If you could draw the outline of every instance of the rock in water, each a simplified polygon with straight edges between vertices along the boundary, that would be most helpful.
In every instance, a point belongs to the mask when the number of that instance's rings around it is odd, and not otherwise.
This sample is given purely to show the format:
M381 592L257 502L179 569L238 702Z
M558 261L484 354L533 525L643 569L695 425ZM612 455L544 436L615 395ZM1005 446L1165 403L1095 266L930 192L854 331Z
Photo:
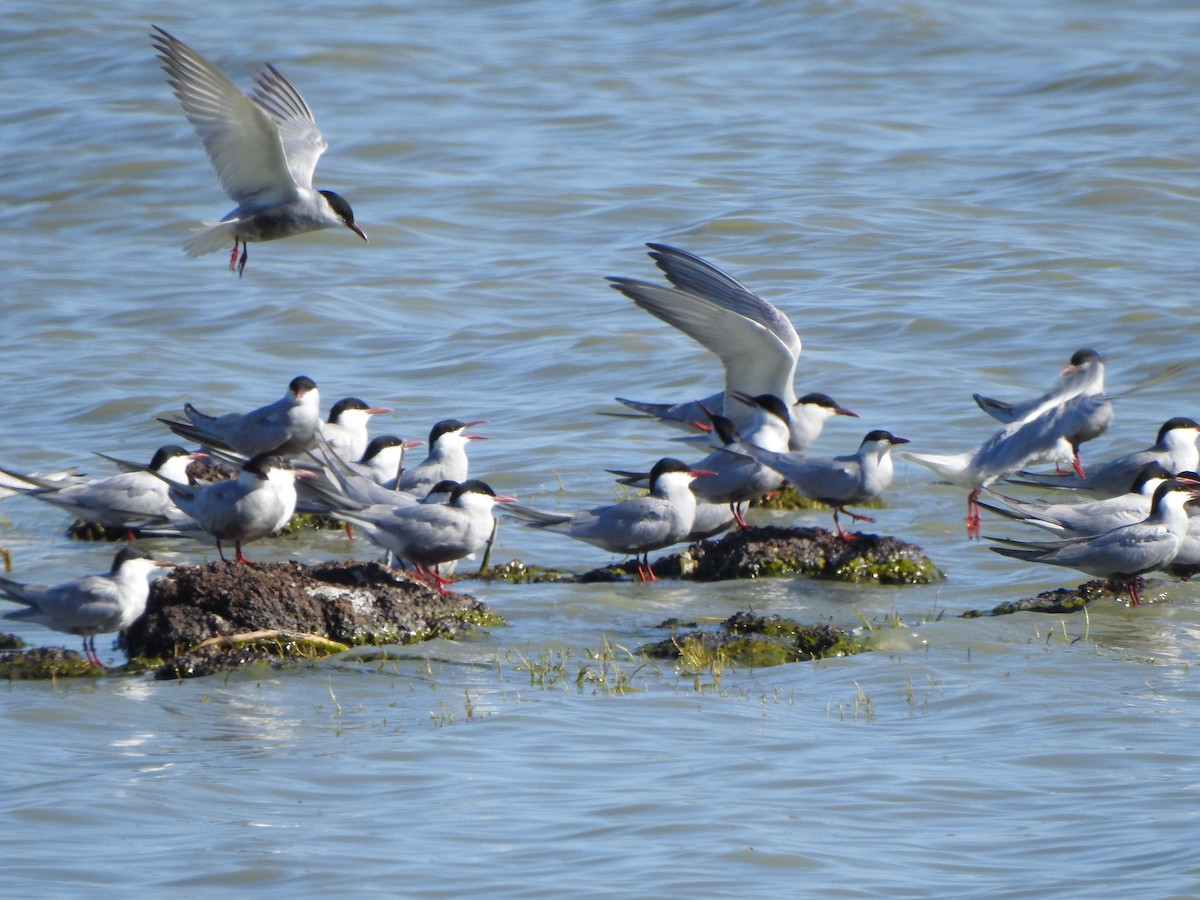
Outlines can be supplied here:
M166 660L159 677L180 677L265 659L322 655L345 646L412 643L437 637L455 638L480 625L504 624L484 604L465 594L441 594L375 562L341 561L308 566L293 562L235 566L219 563L181 567L153 584L146 614L123 635L129 658ZM253 640L229 640L238 636Z
M942 580L944 576L919 547L889 536L859 533L849 542L824 528L760 526L728 533L718 540L707 540L692 545L682 552L661 558L651 564L656 576L704 581L798 575L856 583L899 584L927 584ZM626 566L597 570L581 576L580 581L616 580L622 577Z

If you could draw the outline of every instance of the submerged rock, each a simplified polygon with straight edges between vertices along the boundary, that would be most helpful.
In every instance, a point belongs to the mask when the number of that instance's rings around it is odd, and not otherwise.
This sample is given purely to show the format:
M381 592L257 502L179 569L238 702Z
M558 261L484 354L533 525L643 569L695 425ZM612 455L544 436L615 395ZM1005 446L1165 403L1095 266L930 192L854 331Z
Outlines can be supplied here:
M274 662L291 658L314 658L355 645L408 644L439 637L456 638L481 625L503 625L503 620L474 598L460 594L441 594L406 575L373 562L339 561L308 566L293 562L244 565L217 563L180 567L154 583L145 615L124 634L124 645L131 659L160 660L158 678L187 677L259 661Z
M1034 597L1002 603L990 610L970 610L961 614L961 618L971 618L1004 615L1025 611L1059 614L1077 612L1095 600L1112 600L1123 602L1128 596L1124 587L1114 587L1110 582L1101 579L1089 581L1074 588L1063 588L1042 592Z
M748 612L738 612L725 621L714 631L695 631L674 634L668 639L641 647L637 651L651 658L679 660L690 669L711 667L714 661L756 667L817 659L832 656L844 656L866 651L868 647L849 633L828 624L802 625L797 621L777 616L758 616ZM663 625L674 628L678 623L670 622Z
M11 680L48 680L64 677L94 676L104 674L104 669L94 666L81 654L75 651L56 647L21 649L23 642L10 635L4 635L12 641L6 641L5 651L0 653L0 678Z
M827 505L809 499L799 494L791 484L785 484L782 488L768 493L751 501L749 505L754 508L790 511L817 509L830 509ZM884 504L881 500L877 499L867 503L855 505L858 508L883 508Z
M921 548L893 537L858 533L850 542L823 528L789 528L763 526L730 532L717 541L704 541L691 545L684 552L667 556L653 562L652 569L657 576L706 581L793 575L797 574L854 583L903 584L926 584L941 580L945 577L925 555ZM623 580L635 576L635 563L631 561L618 566L598 569L580 576L581 581Z
M514 584L545 583L569 583L579 580L572 573L527 564L520 560L515 559L479 571L457 575L461 579L468 580L501 581Z

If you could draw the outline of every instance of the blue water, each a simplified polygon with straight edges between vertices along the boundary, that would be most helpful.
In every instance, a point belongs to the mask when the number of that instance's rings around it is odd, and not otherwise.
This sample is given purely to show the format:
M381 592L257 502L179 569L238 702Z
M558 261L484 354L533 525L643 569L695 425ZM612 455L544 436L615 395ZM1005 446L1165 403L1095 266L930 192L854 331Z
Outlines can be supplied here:
M3 204L0 465L26 471L76 465L108 475L94 450L147 459L168 436L154 418L189 401L218 413L272 401L297 373L317 380L326 405L350 394L397 410L375 428L419 438L440 418L489 419L472 451L473 472L525 501L571 509L617 496L605 468L642 466L671 451L670 433L599 416L616 395L679 400L716 390L721 375L710 355L607 288L603 276L657 277L642 242L666 240L713 260L788 312L804 339L803 386L830 393L863 417L831 422L815 451L849 453L869 428L886 428L933 452L967 449L991 432L970 393L1016 398L1043 391L1078 347L1101 349L1114 390L1195 355L1200 18L1189 4L913 2L513 3L140 3L42 5L13 0L0 30L0 200ZM408 648L393 662L342 658L288 673L257 671L178 684L125 679L10 685L0 701L6 764L0 777L0 893L15 896L350 892L394 896L1187 896L1200 892L1196 859L1199 593L1194 585L1158 581L1145 609L1099 606L1082 615L963 620L957 614L1081 580L1075 573L1004 560L963 538L963 494L902 463L876 528L922 545L949 579L922 589L852 587L793 579L728 585L471 586L511 624L463 642ZM146 34L153 21L208 55L243 87L270 60L306 95L330 144L316 181L348 198L371 244L343 230L252 247L244 279L229 274L223 253L189 260L178 249L193 224L230 208L156 64ZM745 608L874 631L877 652L814 664L690 675L630 655L669 616L710 623ZM105 567L113 549L69 542L53 509L10 498L0 534L21 580L56 580ZM1110 434L1085 447L1085 462L1147 446L1165 418L1198 413L1195 370L1120 401ZM493 557L580 569L610 561L602 551L504 523ZM252 544L255 559L370 557L372 547L331 532ZM161 555L198 562L212 550L184 543L155 546ZM21 625L27 642L74 647L76 639ZM826 512L760 516L760 520L827 525Z

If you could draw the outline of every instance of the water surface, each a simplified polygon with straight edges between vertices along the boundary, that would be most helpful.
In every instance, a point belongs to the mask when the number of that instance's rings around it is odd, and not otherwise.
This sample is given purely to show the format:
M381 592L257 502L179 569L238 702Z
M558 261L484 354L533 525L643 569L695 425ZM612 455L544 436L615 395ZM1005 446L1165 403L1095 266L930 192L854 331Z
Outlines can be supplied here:
M991 431L970 393L1016 398L1044 390L1076 348L1100 348L1114 389L1194 356L1200 20L1187 4L905 2L677 3L293 3L287 10L230 3L66 3L49 19L41 6L16 0L0 31L3 311L1 464L23 471L73 465L108 474L92 450L146 458L168 437L154 417L190 401L215 413L269 402L299 373L317 380L327 405L349 395L396 408L385 429L418 438L439 418L488 419L473 471L522 500L572 508L615 497L606 467L629 468L679 450L666 433L597 415L618 395L655 400L704 395L721 383L713 358L606 287L604 275L656 277L641 243L665 240L710 258L784 308L802 333L804 387L829 392L863 418L832 421L816 450L849 453L869 428L886 428L934 452L967 449ZM0 850L7 892L15 894L284 892L449 896L1093 896L1099 892L1181 897L1196 892L1197 688L1193 677L1200 597L1193 585L1164 583L1144 610L1107 606L1077 616L960 620L957 614L1080 580L1071 572L1020 565L963 539L963 493L902 464L877 528L923 545L949 579L930 588L876 589L789 580L731 585L477 587L511 625L460 643L408 648L397 662L334 661L301 673L252 672L177 684L119 679L7 687L0 711L8 763L0 780ZM303 91L330 143L317 180L350 200L372 243L332 231L252 248L245 278L230 276L221 253L189 261L178 249L192 224L230 207L156 65L146 33L154 21L211 57L241 86L270 60ZM745 608L852 627L885 625L877 652L843 660L694 678L626 656L670 616L708 621ZM70 543L54 510L9 499L1 535L23 580L54 580L106 567L113 548ZM1093 460L1146 446L1167 417L1198 414L1191 372L1120 401L1111 433L1084 449ZM505 524L494 557L583 568L609 561L604 552ZM254 544L257 559L370 557L370 546L328 534ZM74 646L74 639L22 626L26 641ZM155 549L194 562L212 552L182 543ZM781 520L826 525L816 511Z

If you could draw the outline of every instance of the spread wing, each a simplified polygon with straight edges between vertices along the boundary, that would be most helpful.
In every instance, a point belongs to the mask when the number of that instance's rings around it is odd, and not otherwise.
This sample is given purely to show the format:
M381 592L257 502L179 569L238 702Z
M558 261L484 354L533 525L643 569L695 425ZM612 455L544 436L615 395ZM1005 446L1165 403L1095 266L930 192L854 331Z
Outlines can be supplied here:
M237 204L266 204L286 201L295 197L297 180L290 169L280 128L261 100L256 103L239 90L225 75L204 57L155 25L157 34L151 35L169 81L187 117L201 138L224 190Z
M609 278L612 286L630 298L641 308L675 327L707 348L721 359L726 373L726 394L737 389L753 395L766 393L773 394L788 403L794 398L794 378L797 359L791 349L770 328L738 312L694 294L673 288L633 279ZM727 403L725 409L733 408Z
M649 243L650 255L672 284L683 291L697 295L756 322L771 331L787 348L794 358L798 358L801 351L801 340L790 319L772 304L711 263L691 253L663 244Z
M272 66L268 65L266 70L257 78L254 100L271 118L277 127L292 178L302 187L311 187L313 174L319 158L328 146L321 133L310 110L299 92Z

